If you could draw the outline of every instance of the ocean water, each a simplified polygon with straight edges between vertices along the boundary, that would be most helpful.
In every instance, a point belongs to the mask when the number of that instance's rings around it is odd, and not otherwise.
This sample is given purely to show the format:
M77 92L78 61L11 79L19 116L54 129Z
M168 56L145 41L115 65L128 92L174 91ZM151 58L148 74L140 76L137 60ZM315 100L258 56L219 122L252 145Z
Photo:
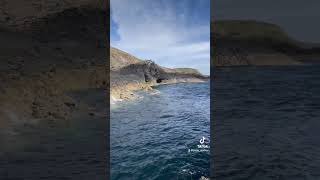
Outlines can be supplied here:
M0 179L4 180L90 180L95 179L99 180L106 179L107 154L106 150L107 146L106 138L107 133L106 129L108 128L105 114L103 115L106 111L105 90L101 89L94 89L78 92L72 92L72 96L78 101L85 102L92 108L94 108L97 115L91 116L85 113L78 113L74 114L73 119L50 121L43 119L36 123L15 124L9 129L1 130L0 135Z
M110 130L111 146L111 180L159 180L194 179L198 180L202 176L209 177L210 165L210 153L206 148L202 149L198 147L200 139L204 138L210 139L210 82L203 83L183 83L167 85L163 85L156 87L154 92L149 93L141 92L139 94L142 98L128 102L122 102L117 104L111 108L111 126Z
M213 109L212 136L214 143L212 152L214 161L213 167L213 179L221 180L320 180L320 74L320 65L309 65L307 66L231 68L215 69L215 75L213 93L214 104Z

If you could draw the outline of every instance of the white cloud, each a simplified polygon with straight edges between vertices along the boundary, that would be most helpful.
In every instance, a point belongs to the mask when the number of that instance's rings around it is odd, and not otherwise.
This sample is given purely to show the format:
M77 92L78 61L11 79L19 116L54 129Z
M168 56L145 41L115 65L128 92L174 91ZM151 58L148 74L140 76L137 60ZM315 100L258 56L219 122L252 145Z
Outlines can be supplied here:
M193 25L199 22L190 22L190 14L191 10L187 6L187 4L179 3L179 11L170 3L165 3L160 0L111 0L112 20L117 23L120 40L111 42L111 45L128 52L142 59L152 59L162 66L175 67L186 67L201 68L200 71L206 74L209 74L210 64L210 38L209 40L210 26L209 21L200 25Z

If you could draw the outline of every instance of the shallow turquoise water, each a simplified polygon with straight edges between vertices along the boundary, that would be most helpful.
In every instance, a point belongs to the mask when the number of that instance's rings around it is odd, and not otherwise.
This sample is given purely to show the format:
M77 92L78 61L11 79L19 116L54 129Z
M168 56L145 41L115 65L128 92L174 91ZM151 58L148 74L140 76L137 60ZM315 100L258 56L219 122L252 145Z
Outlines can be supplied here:
M210 151L198 152L189 152L189 149L198 149L199 141L203 136L209 139L210 119L210 85L208 81L204 83L186 83L167 85L156 87L156 93L152 93L138 92L144 98L129 102L121 102L111 108L111 175L111 179L116 180L120 179L124 180L128 179L133 180L163 179L167 180L174 179L198 179L202 176L209 176L210 158Z

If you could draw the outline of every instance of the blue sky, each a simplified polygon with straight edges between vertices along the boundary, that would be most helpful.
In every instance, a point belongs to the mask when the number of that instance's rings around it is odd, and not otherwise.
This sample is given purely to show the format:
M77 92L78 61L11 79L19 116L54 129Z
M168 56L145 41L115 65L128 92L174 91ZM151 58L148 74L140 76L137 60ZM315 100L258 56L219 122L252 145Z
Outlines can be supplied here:
M118 48L144 60L150 59L162 66L171 67L190 67L195 68L206 74L210 74L210 0L111 0L110 33L111 46Z

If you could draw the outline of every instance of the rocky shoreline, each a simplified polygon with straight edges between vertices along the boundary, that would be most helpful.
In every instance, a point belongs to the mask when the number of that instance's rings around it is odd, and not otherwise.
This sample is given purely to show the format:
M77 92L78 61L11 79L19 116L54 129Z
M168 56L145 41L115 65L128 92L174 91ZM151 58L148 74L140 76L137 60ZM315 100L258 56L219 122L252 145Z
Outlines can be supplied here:
M169 84L187 82L201 82L205 81L209 79L209 77L203 75L195 69L187 68L181 68L173 69L162 67L150 60L141 60L125 52L115 48L111 48L111 58L110 89L110 98L111 104L117 101L133 99L136 97L134 91L141 90L152 90L152 86L157 86L163 84Z

